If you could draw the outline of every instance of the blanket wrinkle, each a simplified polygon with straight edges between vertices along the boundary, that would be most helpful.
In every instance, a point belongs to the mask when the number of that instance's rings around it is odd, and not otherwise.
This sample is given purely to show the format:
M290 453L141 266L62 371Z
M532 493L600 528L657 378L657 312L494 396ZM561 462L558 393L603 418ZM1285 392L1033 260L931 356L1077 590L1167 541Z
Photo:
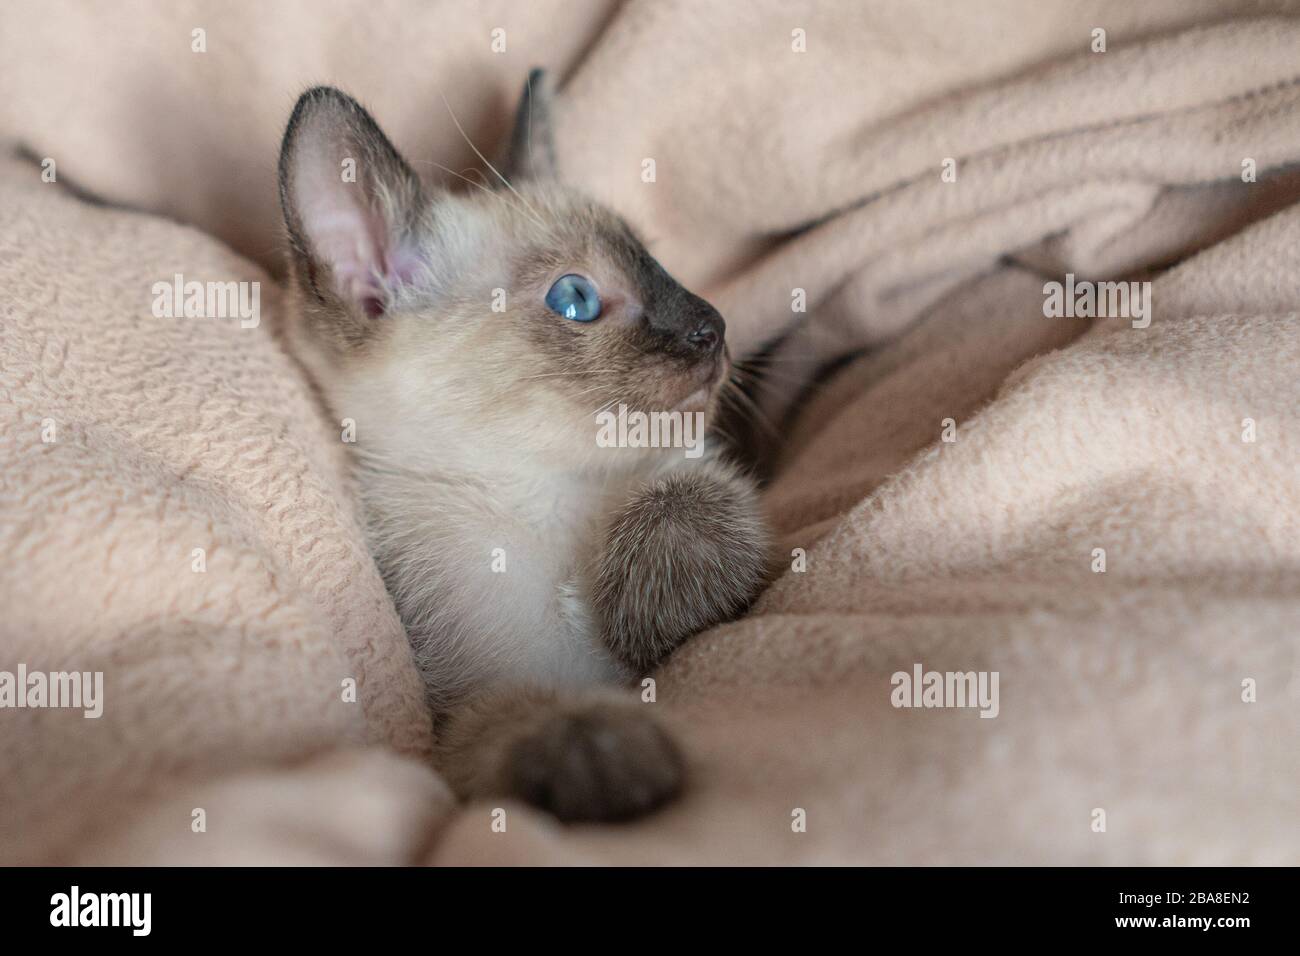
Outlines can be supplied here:
M0 708L0 863L1297 864L1300 809L1300 472L1300 1L995 0L987 4L696 3L680 0L533 3L390 0L321 12L306 1L154 4L12 3L0 32L0 137L37 160L0 165L0 668L104 672L103 717L62 709ZM672 273L720 306L738 357L774 342L772 386L759 396L784 441L766 497L785 568L747 616L695 637L655 673L658 712L683 743L692 781L680 802L632 826L567 828L512 802L456 806L428 763L430 722L404 633L365 544L345 448L279 334L281 234L273 162L290 104L307 85L329 81L361 97L423 174L473 161L440 94L485 156L502 137L527 69L541 64L561 80L555 116L560 174L625 215ZM149 290L175 276L261 284L261 323L154 317ZM925 670L1000 674L998 714L894 706L894 675ZM1077 279L1151 282L1149 327L1130 317L1046 318L1044 283ZM43 160L109 207L87 205L39 176ZM794 398L829 359L838 370L796 405Z

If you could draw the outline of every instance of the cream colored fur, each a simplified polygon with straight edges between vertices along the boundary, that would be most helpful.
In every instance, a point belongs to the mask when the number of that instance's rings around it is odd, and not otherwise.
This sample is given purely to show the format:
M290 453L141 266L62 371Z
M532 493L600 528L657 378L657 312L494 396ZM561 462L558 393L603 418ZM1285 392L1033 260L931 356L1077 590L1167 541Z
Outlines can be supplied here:
M596 415L632 398L627 392L550 360L506 313L517 308L515 298L540 300L546 289L531 273L589 271L602 277L606 295L626 295L627 281L614 258L593 237L604 213L555 185L520 183L507 189L472 191L463 197L435 191L408 240L423 268L408 283L392 288L393 303L375 346L346 353L321 346L317 331L292 307L290 335L341 427L351 427L368 538L407 628L436 713L493 684L573 688L627 681L633 674L606 649L592 595L608 527L633 496L667 475L684 470L716 474L730 483L733 471L714 463L717 446L710 438L707 455L687 458L685 449L601 448ZM630 362L651 369L657 357L633 355ZM531 321L564 323L560 316L544 315ZM487 307L497 293L507 312ZM569 235L576 235L583 251L573 253ZM528 262L533 247L544 250L536 263ZM400 218L388 196L388 219ZM601 322L628 321L616 314Z
M0 543L0 647L6 660L108 670L102 721L51 711L0 712L0 853L6 862L865 863L1291 864L1300 862L1297 746L1300 501L1296 465L1300 217L1288 169L1300 160L1296 4L1244 2L1061 2L796 4L667 2L364 4L323 21L316 4L108 5L40 2L9 5L0 35L0 128L94 191L195 225L80 206L23 165L0 180ZM147 284L176 270L250 279L281 256L272 162L285 115L305 84L328 79L363 96L412 156L460 169L473 160L436 95L441 87L475 141L500 139L526 69L540 62L563 75L560 168L641 226L663 263L721 305L736 342L761 340L790 319L790 289L810 290L808 325L822 349L887 345L845 371L782 432L788 453L768 499L786 550L806 549L807 571L789 571L747 619L700 635L656 675L658 713L682 741L697 782L678 806L635 826L564 829L512 802L453 808L431 772L421 682L367 552L337 424L322 412L270 329L285 312L266 286L262 331L152 321ZM1066 270L1155 278L1153 325L1044 319L1042 283ZM1002 671L1001 715L892 709L889 675L914 664ZM49 449L35 438L48 415L84 438ZM194 56L184 43L196 21L208 25L209 54ZM208 574L189 572L190 548L209 548ZM496 56L484 39L504 26L510 49ZM193 808L209 809L208 834L190 831ZM360 682L355 705L336 693L347 676ZM957 183L940 182L943 158L959 160ZM1108 29L1108 53L1088 49L1096 26ZM794 27L806 29L809 53L789 51ZM655 185L639 180L643 158L658 159ZM1111 558L1104 576L1089 569L1097 545ZM1241 442L1242 418L1257 420L1259 441ZM957 443L939 441L945 417L957 420ZM1241 181L1245 157L1258 162L1259 182ZM495 808L507 811L507 833L490 831ZM1244 678L1258 682L1257 702L1241 701Z

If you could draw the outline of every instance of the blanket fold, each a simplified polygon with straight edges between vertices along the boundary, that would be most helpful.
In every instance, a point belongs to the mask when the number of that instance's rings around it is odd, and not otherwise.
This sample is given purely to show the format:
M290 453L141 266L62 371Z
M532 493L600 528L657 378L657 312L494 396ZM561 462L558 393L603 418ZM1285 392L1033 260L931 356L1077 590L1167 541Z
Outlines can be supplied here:
M380 2L323 13L311 4L195 3L169 5L15 4L0 26L0 138L35 160L0 163L0 670L103 672L103 716L49 708L0 708L0 862L1208 864L1300 863L1300 652L1300 4L1237 2L1002 0L990 4L589 2L556 4ZM329 81L361 97L431 181L474 161L451 116L491 156L527 70L540 64L557 76L556 137L561 175L625 214L669 270L720 306L737 356L772 347L762 406L782 450L766 498L788 566L745 618L697 636L655 673L658 711L684 743L692 781L682 801L633 826L566 829L514 803L455 807L428 762L430 724L399 621L364 545L342 437L281 340L274 160L288 106L306 85ZM258 286L258 321L167 317L155 302L176 279ZM985 706L926 707L899 686L925 673L998 676ZM1121 314L1046 315L1053 283L1134 282ZM68 194L65 183L141 212L94 207Z

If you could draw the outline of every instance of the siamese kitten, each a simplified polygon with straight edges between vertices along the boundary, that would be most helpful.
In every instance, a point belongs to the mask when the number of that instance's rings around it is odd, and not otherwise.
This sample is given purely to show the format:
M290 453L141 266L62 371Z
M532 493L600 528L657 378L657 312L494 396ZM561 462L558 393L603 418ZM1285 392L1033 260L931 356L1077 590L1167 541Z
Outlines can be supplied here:
M768 537L751 480L710 453L692 460L681 448L601 448L597 412L616 410L712 414L729 367L722 317L671 278L616 215L555 182L542 77L534 72L521 103L504 188L457 194L426 189L362 106L336 89L315 87L299 99L285 132L279 166L281 199L291 248L291 344L315 378L334 416L356 422L355 452L370 544L408 632L433 707L440 768L462 796L518 796L567 820L625 820L662 804L682 786L683 765L677 749L640 698L599 688L637 682L687 637L744 610L764 583Z

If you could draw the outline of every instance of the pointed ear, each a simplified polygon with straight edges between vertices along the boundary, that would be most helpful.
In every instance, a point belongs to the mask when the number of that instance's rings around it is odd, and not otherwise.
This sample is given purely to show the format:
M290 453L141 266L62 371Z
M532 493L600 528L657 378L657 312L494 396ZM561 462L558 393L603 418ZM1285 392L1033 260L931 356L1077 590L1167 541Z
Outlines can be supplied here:
M557 167L551 123L552 86L545 70L535 68L530 71L516 112L514 125L505 162L504 175L513 182L517 179L557 179Z
M316 87L300 96L285 131L279 162L280 198L290 241L294 273L306 296L363 324L385 313L393 286L411 279L420 266L414 228L425 206L420 181L367 112L354 99L331 87Z

